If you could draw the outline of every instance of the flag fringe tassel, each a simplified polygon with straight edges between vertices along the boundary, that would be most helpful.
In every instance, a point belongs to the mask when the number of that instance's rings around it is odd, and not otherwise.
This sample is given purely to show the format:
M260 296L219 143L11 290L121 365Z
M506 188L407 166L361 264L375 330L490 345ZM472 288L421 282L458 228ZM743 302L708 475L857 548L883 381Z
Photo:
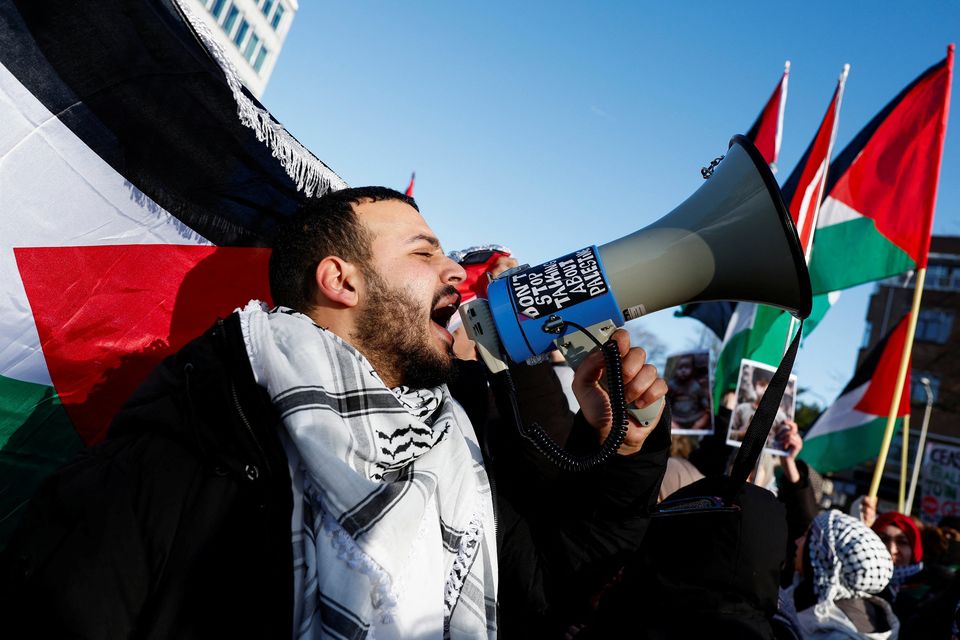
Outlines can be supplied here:
M307 149L265 110L254 104L245 92L237 71L211 32L207 24L189 9L182 0L176 0L176 5L215 61L219 64L237 105L239 120L246 126L254 131L258 140L267 144L271 150L273 157L277 158L287 173L296 183L297 190L302 192L308 197L346 188L345 181Z

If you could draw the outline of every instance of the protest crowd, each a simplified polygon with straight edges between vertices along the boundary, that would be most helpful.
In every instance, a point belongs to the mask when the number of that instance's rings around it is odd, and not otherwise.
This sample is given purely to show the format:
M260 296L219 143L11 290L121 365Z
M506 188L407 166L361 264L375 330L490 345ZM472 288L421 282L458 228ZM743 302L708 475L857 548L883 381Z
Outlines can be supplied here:
M876 460L878 484L896 420L910 413L903 387L919 302L864 360L842 396L802 432L796 415L797 379L790 372L816 297L912 270L925 273L934 204L889 195L906 184L911 195L936 192L954 50L910 85L830 164L847 64L811 150L780 190L773 177L789 67L754 128L701 171L706 186L670 214L698 229L657 229L643 241L671 256L652 277L667 295L657 303L618 304L608 269L629 285L653 271L636 267L640 232L530 268L500 244L447 252L411 193L380 186L350 187L279 124L243 85L204 26L177 0L82 4L0 1L0 114L16 114L4 123L0 202L23 216L4 226L8 303L0 312L0 326L15 339L0 351L0 616L1 638L394 640L674 638L960 640L960 516L927 523L883 506L874 487L842 510L825 506L823 477L810 459L838 459L853 449L850 426L875 429L890 408L880 450L850 464ZM770 326L779 368L756 354L675 353L659 371L644 343L621 325L650 311L729 300L754 305L754 326ZM857 254L840 223L853 221L893 258L830 270L811 248L815 232ZM709 289L732 239L756 245L759 262L729 278L762 283L738 298ZM895 342L904 351L895 389L872 385L873 370ZM605 309L599 318L569 312L580 303ZM709 326L715 309L681 310ZM920 213L906 223L895 205L903 200ZM491 292L498 287L514 296L495 310ZM217 20L225 4L202 5ZM726 306L723 328L741 316ZM922 151L900 153L907 139Z

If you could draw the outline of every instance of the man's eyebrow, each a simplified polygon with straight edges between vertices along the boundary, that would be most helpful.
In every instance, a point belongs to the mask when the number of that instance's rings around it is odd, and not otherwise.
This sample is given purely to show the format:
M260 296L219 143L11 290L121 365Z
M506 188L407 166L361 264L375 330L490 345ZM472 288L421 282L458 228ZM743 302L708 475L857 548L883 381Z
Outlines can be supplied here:
M440 248L440 244L439 240L435 237L430 235L424 234L418 234L411 237L407 240L407 244L414 244L418 242L422 241L426 242L438 250Z

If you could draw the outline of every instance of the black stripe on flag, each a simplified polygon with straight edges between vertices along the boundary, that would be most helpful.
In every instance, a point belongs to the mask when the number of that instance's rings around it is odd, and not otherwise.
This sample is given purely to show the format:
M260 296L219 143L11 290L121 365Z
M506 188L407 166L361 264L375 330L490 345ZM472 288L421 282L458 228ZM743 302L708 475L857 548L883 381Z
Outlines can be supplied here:
M172 0L99 0L95 2L40 0L13 0L0 3L0 61L38 100L92 150L137 189L196 232L218 245L265 246L277 221L292 213L304 198L268 146L238 119L236 102L217 62L212 59Z
M838 181L847 171L880 126L891 113L918 84L939 71L946 65L946 59L933 65L919 76L904 89L891 101L869 122L837 156L829 168L828 179L824 192L824 199L829 195Z
M906 318L910 314L905 314L875 346L870 351L862 363L856 370L852 378L843 390L840 395L844 395L868 382L872 379L892 335Z

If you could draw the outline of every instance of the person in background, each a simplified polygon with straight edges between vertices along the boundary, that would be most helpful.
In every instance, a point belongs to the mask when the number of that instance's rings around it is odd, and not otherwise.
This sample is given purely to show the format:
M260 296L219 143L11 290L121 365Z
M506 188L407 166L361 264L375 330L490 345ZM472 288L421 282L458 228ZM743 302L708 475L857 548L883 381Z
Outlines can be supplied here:
M673 434L672 439L671 450L663 480L661 484L658 496L659 503L676 491L705 477L688 459L695 446L693 437Z
M814 520L806 533L796 543L797 553L794 559L794 578L791 586L781 591L778 619L801 639L826 638L859 638L875 640L897 640L900 624L890 605L877 595L885 589L893 574L893 561L879 536L857 519L835 510L821 512Z
M796 424L791 422L788 429L778 435L780 445L787 455L778 457L782 472L778 480L777 497L786 508L788 531L788 546L785 557L790 558L796 555L795 541L803 535L819 512L819 509L811 480L811 474L808 465L797 458L803 447L803 441ZM792 563L785 563L782 575L782 585L787 586L792 581L793 571Z
M889 594L894 610L904 627L906 637L922 637L915 634L919 624L926 624L931 615L930 610L923 610L925 605L932 602L942 593L949 590L954 574L935 562L929 566L920 529L913 519L901 513L887 512L878 516L872 527L887 547L894 564L894 574L889 587Z

